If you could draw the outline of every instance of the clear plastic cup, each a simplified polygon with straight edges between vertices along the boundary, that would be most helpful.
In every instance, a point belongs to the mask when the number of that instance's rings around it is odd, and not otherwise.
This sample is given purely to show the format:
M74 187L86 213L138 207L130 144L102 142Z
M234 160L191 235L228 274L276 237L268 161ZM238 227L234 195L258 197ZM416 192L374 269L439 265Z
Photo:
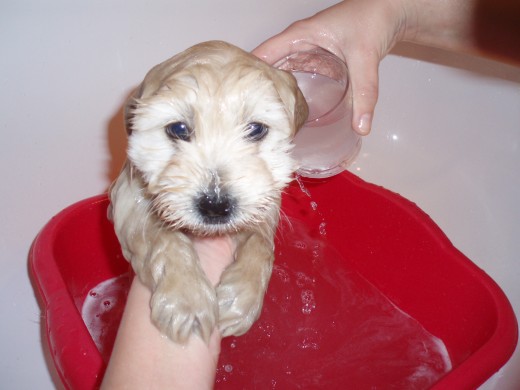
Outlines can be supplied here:
M291 72L295 77L309 107L309 117L294 139L295 147L292 153L299 163L298 174L305 177L320 178L328 177L338 174L351 164L359 152L361 145L361 137L351 128L352 110L348 93L349 85L348 70L346 64L331 52L319 47L312 48L294 52L275 63L275 67Z

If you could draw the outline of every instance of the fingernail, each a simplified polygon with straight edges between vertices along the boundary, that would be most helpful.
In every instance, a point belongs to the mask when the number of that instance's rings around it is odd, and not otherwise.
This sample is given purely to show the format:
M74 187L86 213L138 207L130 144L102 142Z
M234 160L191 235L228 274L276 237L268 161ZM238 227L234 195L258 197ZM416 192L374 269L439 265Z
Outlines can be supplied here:
M371 128L372 116L371 114L363 114L359 120L357 127L357 132L362 135L366 135L370 132Z

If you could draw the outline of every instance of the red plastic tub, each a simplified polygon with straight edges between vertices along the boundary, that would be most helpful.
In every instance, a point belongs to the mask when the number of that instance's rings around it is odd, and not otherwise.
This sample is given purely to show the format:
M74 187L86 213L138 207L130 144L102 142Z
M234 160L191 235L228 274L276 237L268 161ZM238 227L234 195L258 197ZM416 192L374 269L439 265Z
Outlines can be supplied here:
M278 231L275 267L261 318L245 336L224 339L215 388L281 388L333 388L378 389L395 388L474 389L496 372L510 357L517 343L517 322L509 302L495 282L456 249L429 217L409 201L383 188L366 183L347 172L325 181L294 182L283 196L284 217ZM106 218L107 196L101 195L74 204L55 216L44 228L34 242L30 256L30 268L41 299L50 350L63 384L69 389L94 389L100 383L121 312L115 309L106 323L103 355L96 346L81 316L81 310L88 295L100 282L128 273L128 265L122 256L110 222ZM392 310L411 321L432 336L433 344L440 340L449 356L450 366L444 373L441 368L446 362L436 358L429 361L429 370L439 370L433 382L403 382L399 375L412 379L419 371L413 362L391 367L398 357L409 353L410 347L404 344L413 339L395 323L389 325L380 321ZM370 345L366 343L369 327L382 341ZM372 303L376 298L389 300L378 307Z

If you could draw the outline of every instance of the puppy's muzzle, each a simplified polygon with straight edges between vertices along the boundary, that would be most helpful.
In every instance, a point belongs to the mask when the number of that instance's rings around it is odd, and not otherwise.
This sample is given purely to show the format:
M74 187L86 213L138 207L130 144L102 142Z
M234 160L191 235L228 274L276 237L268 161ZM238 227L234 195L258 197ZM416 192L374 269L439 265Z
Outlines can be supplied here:
M229 194L215 191L211 191L202 194L197 201L197 205L199 213L206 224L224 224L229 223L232 217L236 202Z

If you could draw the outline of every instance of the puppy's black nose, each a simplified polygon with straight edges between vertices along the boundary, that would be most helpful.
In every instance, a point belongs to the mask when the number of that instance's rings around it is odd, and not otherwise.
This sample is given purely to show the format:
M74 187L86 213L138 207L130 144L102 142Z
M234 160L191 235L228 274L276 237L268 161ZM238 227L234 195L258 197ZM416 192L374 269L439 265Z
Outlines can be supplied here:
M205 222L215 224L228 222L233 212L234 202L230 196L226 194L222 195L213 192L208 194L203 194L199 197L197 206L201 216L204 218Z

